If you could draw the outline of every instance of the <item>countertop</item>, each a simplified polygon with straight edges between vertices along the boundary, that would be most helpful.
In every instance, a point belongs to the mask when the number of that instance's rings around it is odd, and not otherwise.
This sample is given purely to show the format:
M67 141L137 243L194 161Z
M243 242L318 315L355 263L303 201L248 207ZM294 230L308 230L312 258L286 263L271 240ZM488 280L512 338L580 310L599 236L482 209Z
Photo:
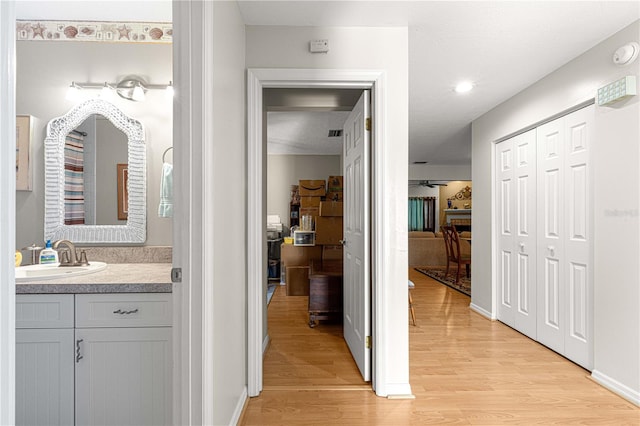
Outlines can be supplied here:
M107 269L91 274L56 279L16 282L16 294L56 294L105 293L172 293L171 273L172 263L136 263L132 264L122 263L107 264Z

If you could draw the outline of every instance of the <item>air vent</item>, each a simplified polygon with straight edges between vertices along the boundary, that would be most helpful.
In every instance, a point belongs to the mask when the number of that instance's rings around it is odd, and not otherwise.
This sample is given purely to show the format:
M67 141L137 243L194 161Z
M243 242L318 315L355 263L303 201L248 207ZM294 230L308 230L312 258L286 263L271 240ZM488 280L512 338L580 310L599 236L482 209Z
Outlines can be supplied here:
M329 130L328 135L328 137L341 137L343 132L342 128L337 130Z
M414 161L413 164L426 164L429 162L425 161Z

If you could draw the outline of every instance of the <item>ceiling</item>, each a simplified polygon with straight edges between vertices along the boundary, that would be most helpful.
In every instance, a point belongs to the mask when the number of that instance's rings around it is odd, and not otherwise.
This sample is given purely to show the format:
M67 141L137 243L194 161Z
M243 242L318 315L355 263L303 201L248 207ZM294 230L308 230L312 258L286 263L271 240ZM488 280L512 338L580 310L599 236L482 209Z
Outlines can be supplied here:
M471 162L471 122L621 29L640 18L640 2L636 1L325 1L250 1L238 0L239 7L246 25L337 26L407 26L409 34L409 162L426 161L430 164L467 165ZM19 18L36 19L117 19L171 21L170 0L128 1L110 1L107 16L101 13L98 0L78 2L18 0L16 10ZM288 137L282 127L283 116L278 116L277 144L282 146L288 138L300 143L298 130L293 129ZM462 79L474 82L475 90L462 95L454 92L453 87ZM327 117L319 116L314 126L329 122Z
M535 1L498 2L416 1L240 1L239 6L247 25L346 26L409 26L409 161L427 161L431 164L452 164L462 165L471 163L471 121L477 118L634 21L640 18L640 2L594 1L545 2ZM463 79L474 81L476 88L469 93L461 95L453 91L454 86Z

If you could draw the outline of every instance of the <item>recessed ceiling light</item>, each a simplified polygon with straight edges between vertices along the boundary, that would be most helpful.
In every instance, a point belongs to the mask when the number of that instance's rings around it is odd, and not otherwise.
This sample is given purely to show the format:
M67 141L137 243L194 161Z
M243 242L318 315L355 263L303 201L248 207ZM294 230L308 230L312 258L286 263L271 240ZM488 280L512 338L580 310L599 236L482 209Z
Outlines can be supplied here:
M459 83L455 88L456 93L465 93L470 91L474 88L473 83L472 83L468 81L467 81Z

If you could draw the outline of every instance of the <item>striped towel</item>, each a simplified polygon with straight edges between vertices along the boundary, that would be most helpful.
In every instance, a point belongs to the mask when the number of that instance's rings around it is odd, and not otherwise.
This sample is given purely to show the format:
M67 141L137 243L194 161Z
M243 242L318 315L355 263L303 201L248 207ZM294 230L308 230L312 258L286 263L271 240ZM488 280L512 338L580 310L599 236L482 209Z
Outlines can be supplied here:
M67 136L64 149L65 157L64 171L65 177L64 195L65 203L65 217L64 221L65 225L85 224L84 187L84 144L82 135L71 131Z

